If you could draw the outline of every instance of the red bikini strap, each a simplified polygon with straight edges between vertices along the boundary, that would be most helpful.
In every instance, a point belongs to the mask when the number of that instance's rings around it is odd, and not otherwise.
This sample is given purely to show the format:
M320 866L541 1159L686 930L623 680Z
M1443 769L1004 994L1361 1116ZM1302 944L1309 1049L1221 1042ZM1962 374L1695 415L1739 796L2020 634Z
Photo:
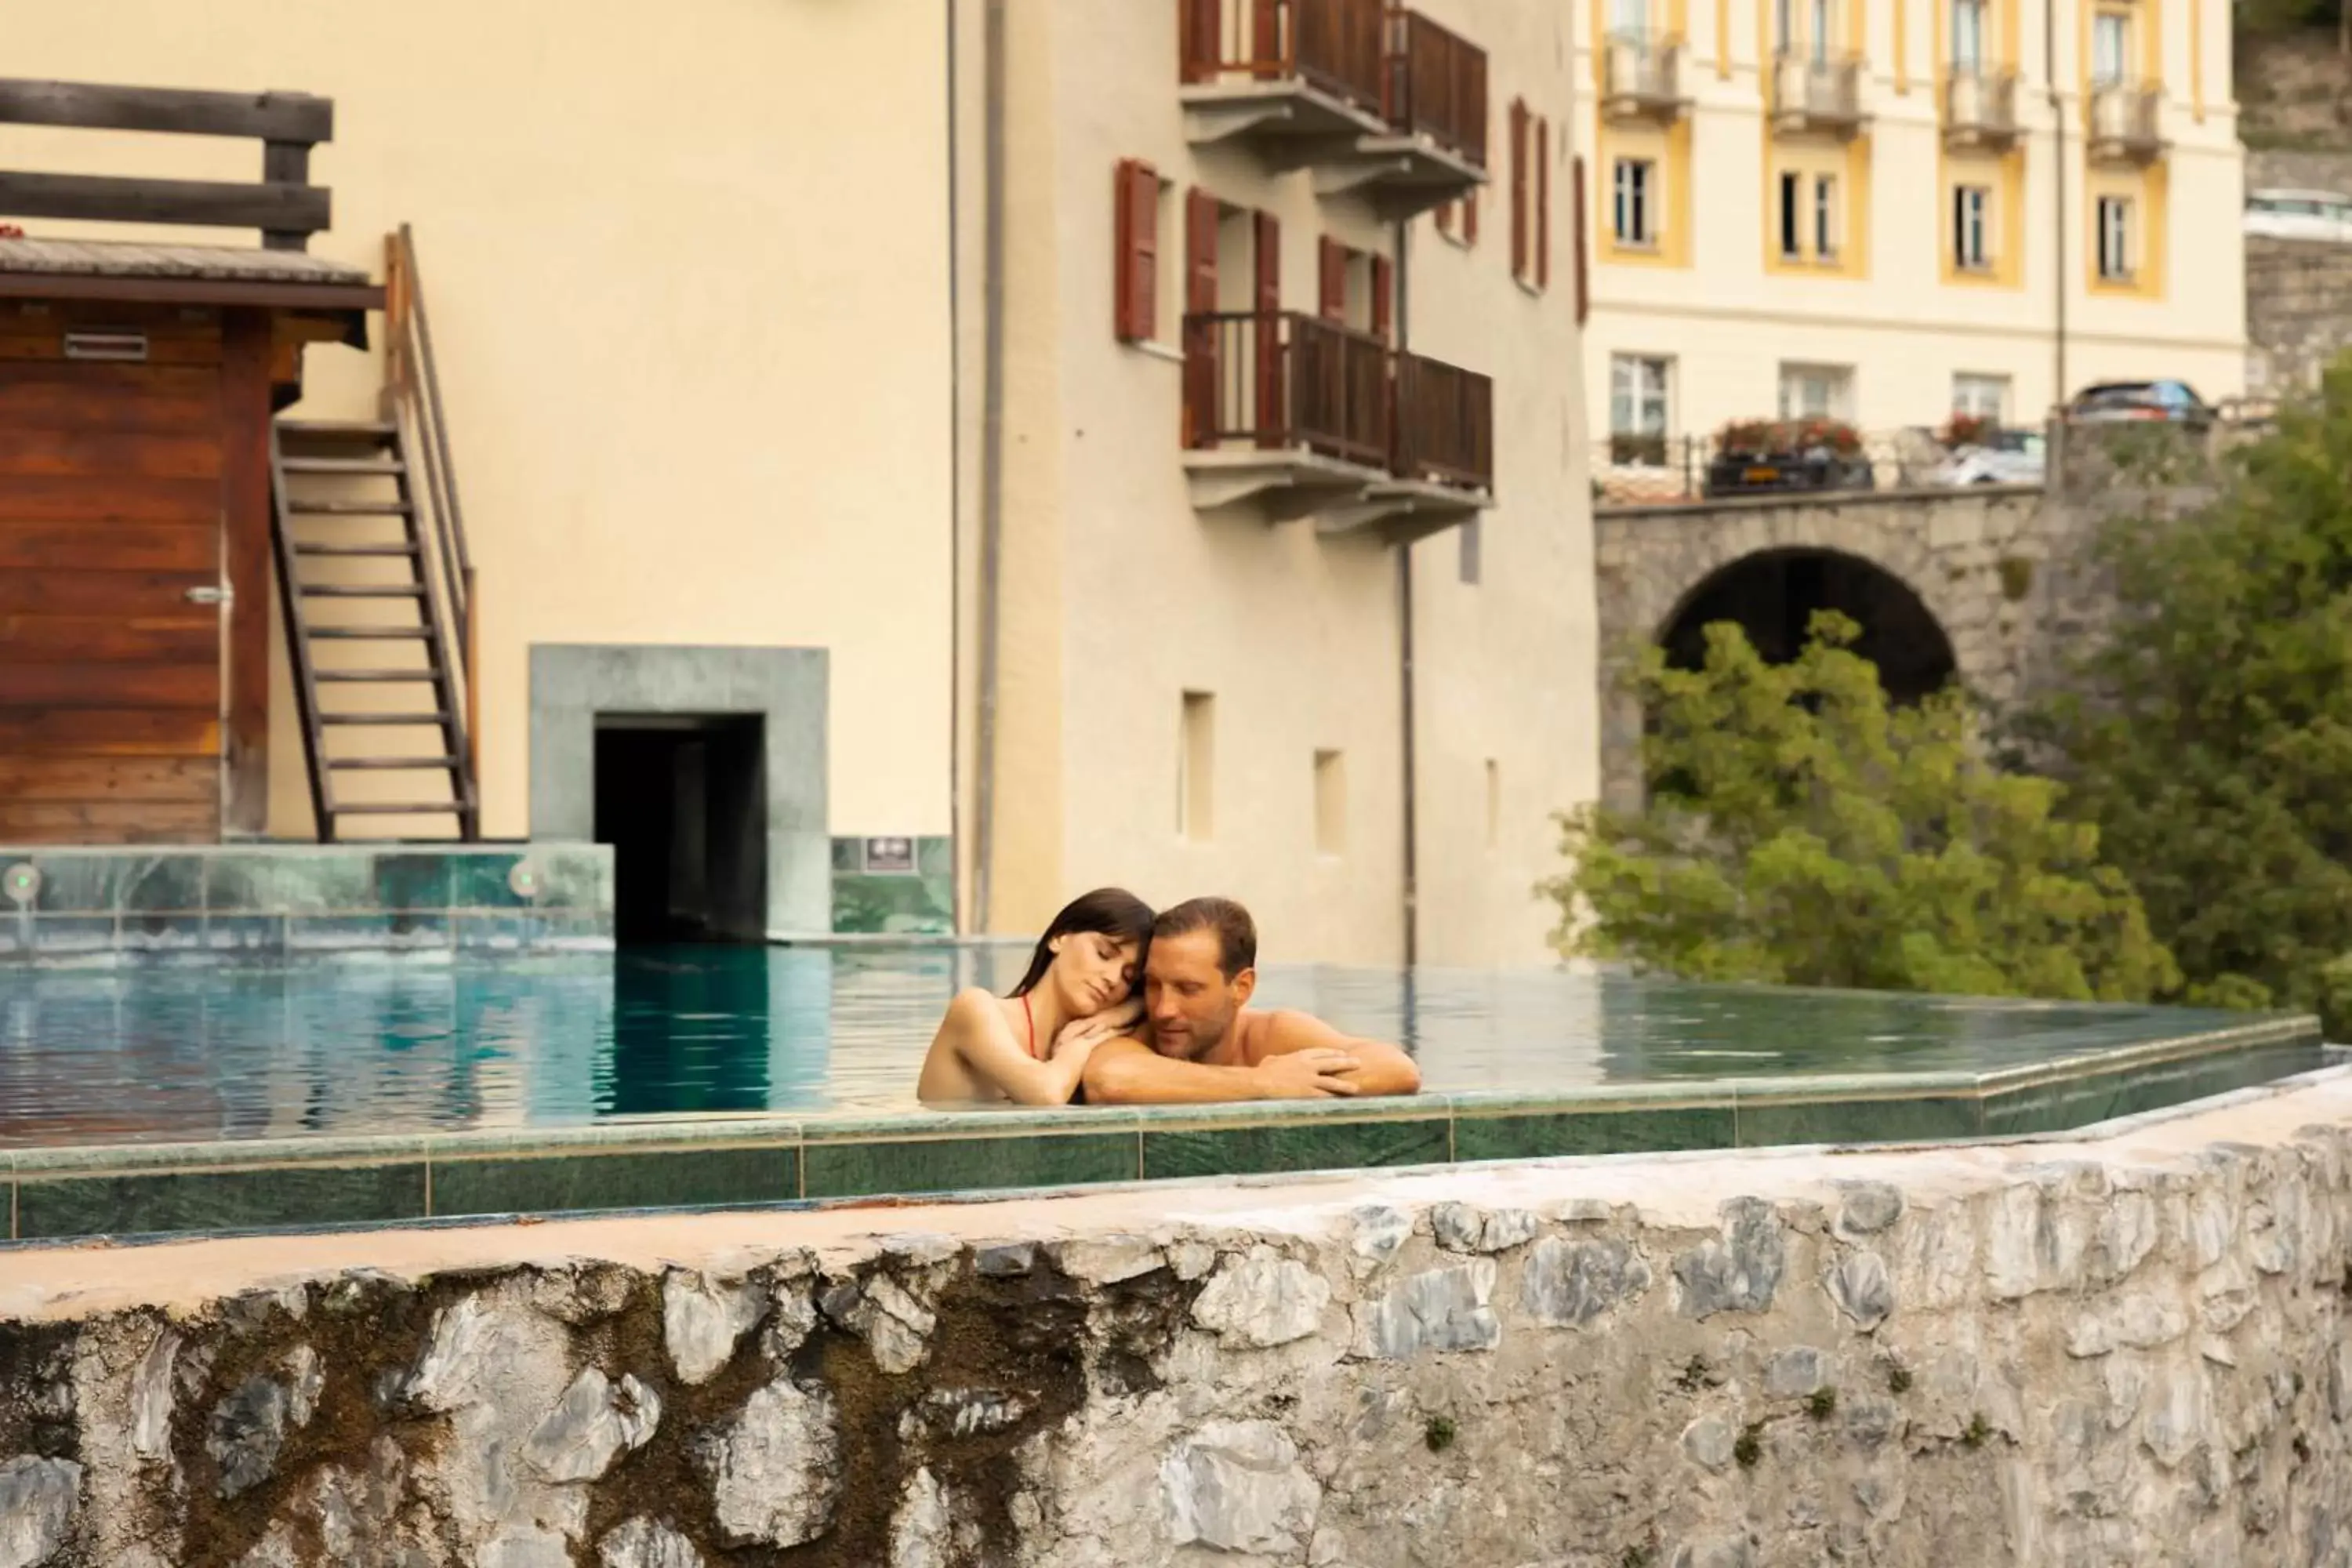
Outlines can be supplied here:
M1024 992L1022 996L1028 1037L1027 1042L1028 1053L1035 1059L1040 1059L1036 1048L1036 1037L1029 993Z

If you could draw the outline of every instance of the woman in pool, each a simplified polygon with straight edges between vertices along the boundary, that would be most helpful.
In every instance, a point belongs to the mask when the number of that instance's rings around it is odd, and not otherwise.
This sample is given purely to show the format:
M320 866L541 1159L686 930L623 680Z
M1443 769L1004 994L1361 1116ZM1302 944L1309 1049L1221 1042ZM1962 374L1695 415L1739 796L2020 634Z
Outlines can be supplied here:
M975 986L954 997L931 1045L919 1079L918 1096L928 1104L1008 1100L1023 1105L1060 1105L1072 1101L1094 1048L1128 1032L1142 1016L1139 990L1154 911L1124 889L1100 889L1076 899L1055 916L1034 949L1026 973L1003 999Z

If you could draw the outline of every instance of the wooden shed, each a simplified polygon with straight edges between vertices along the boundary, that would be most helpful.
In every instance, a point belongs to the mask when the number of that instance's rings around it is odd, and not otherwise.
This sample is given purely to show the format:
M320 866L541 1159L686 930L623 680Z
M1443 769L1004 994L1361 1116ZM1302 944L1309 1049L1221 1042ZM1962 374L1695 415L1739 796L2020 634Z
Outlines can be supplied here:
M213 842L267 827L275 414L299 396L303 347L322 340L365 346L369 311L383 308L386 292L362 269L307 255L309 236L329 226L330 193L308 183L310 148L331 136L332 104L310 95L221 93L0 79L0 122L247 137L262 142L263 180L248 184L0 170L0 219L157 223L258 229L257 247L100 241L0 228L0 843Z

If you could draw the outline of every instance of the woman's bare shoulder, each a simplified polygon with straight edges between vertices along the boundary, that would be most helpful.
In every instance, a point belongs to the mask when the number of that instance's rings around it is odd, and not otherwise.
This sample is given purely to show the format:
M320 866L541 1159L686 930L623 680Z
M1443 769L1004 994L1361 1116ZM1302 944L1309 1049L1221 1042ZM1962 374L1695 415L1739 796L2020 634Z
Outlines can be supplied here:
M1001 1016L1001 1003L997 995L983 988L976 986L967 988L956 994L950 1003L944 1022L971 1026L981 1024L992 1016Z

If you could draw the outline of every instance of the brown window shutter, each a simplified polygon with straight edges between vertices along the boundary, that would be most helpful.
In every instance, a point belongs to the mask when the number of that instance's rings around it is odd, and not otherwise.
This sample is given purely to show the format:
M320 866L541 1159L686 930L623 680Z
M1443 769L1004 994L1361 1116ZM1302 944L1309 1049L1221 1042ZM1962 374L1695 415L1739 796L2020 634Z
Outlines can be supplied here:
M1283 58L1281 19L1280 14L1286 0L1254 0L1252 10L1252 59L1254 64L1261 68L1281 62Z
M1220 74L1221 52L1219 0L1181 0L1179 9L1181 79L1187 83L1211 82Z
M1388 257L1376 255L1370 259L1371 329L1374 334L1385 340L1390 336L1393 319L1392 299L1393 280L1393 265Z
M1158 178L1150 165L1136 160L1120 160L1115 167L1114 210L1114 330L1119 341L1148 341L1155 332L1158 248Z
M1457 203L1448 201L1436 208L1434 214L1434 226L1441 234L1452 236L1455 229Z
M1549 280L1550 240L1549 189L1550 144L1548 120L1538 117L1533 122L1533 138L1535 177L1535 279L1538 289L1548 289Z
M1463 237L1466 244L1475 245L1479 237L1480 193L1475 189L1463 199Z
M1186 216L1186 310L1194 314L1210 314L1218 309L1217 257L1221 205L1215 195L1195 186L1188 195Z
M1528 243L1528 112L1524 101L1514 100L1509 117L1511 201L1509 219L1512 273L1516 278L1526 278L1530 261Z
M1590 306L1590 266L1588 224L1588 201L1585 159L1580 154L1572 162L1572 187L1573 215L1572 228L1575 320L1580 326L1588 320Z
M1344 321L1346 314L1346 273L1349 253L1348 247L1326 235L1318 239L1318 314L1325 320L1339 322Z
M1282 305L1280 226L1276 216L1260 211L1254 215L1254 288L1256 319L1254 349L1255 372L1253 380L1258 446L1276 448L1284 443L1286 425L1285 371L1280 315Z

